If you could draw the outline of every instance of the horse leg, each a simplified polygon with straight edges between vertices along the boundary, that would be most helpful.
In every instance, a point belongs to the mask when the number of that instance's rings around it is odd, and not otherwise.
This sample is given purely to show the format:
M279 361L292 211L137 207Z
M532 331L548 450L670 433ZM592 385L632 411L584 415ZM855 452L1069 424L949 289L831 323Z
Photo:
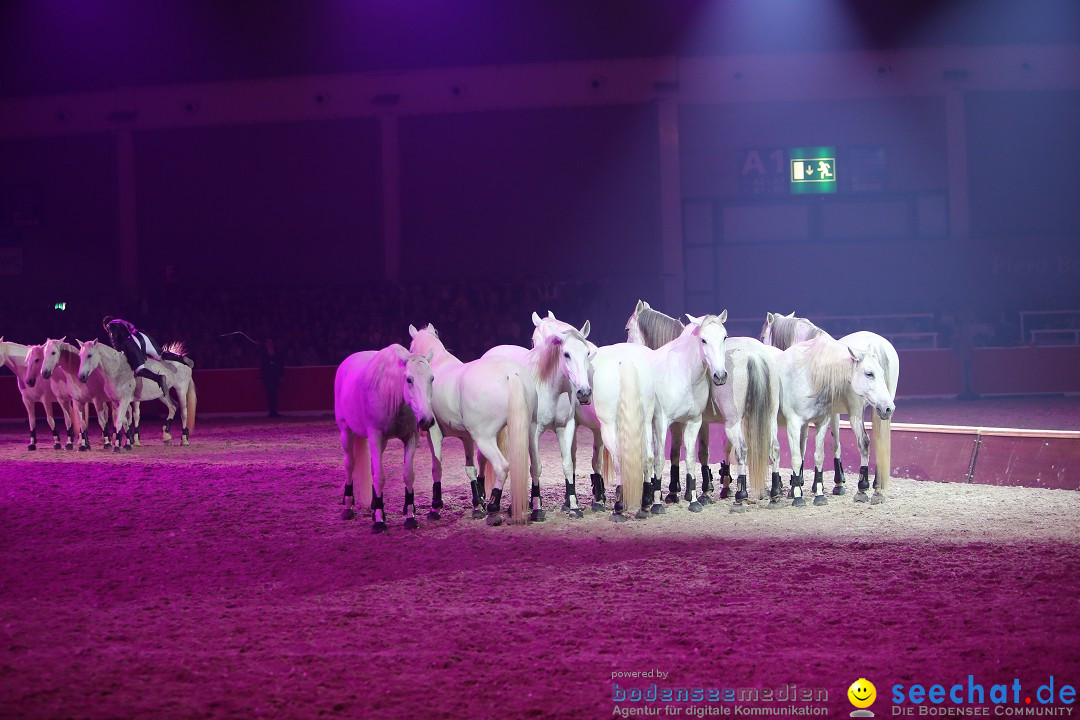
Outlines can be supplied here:
M563 512L574 518L582 518L584 514L579 505L576 494L574 466L574 439L576 432L576 421L572 416L564 427L555 427L555 431L558 441L561 455L565 481L564 494L564 502L561 508Z
M60 437L56 429L56 424L55 417L51 402L45 402L44 404L47 422L54 439L54 444L53 449L61 449ZM61 409L63 412L63 404L60 402Z
M491 466L491 470L494 475L494 485L486 506L486 523L491 526L501 525L504 520L501 511L501 501L504 484L508 474L509 464L499 449L495 437L489 438L474 438L475 445L480 454Z
M710 464L709 432L708 423L703 422L698 432L697 443L697 456L701 471L702 481L702 502L708 504L715 502L711 494L714 489L714 474L711 469ZM727 469L726 454L721 463L720 476L723 484L726 467ZM727 494L720 494L721 499L726 498ZM721 491L727 488L722 486Z
M69 438L71 433L72 415L72 410L70 402L66 402L60 401L61 412L64 419L65 430ZM63 447L58 431L54 431L54 449L62 449Z
M79 442L78 451L88 451L90 448L88 437L88 431L90 403L85 403L81 405L77 405L77 413L79 420L77 431L80 440Z
M841 414L837 413L831 416L830 421L830 429L834 445L834 486L832 490L833 495L838 496L846 494L845 482L841 456L840 433L839 423Z
M592 445L591 472L590 479L592 487L593 498L591 508L593 512L603 512L606 508L606 491L603 474L603 451L602 432L591 428L592 438Z
M622 480L617 432L614 425L602 425L600 433L602 440L602 446L606 448L610 458L610 462L613 466L615 479L613 512L608 519L620 523L629 521L629 516L625 514L626 507L622 499L623 495L621 484ZM601 479L601 489L603 484ZM594 510L596 506L594 502Z
M387 441L385 437L373 432L369 437L369 448L372 473L372 486L373 490L371 507L373 514L372 533L377 534L384 532L388 529L385 519L385 514L383 492L383 477L382 458Z
M354 498L353 473L356 460L354 453L353 432L343 423L339 426L340 432L340 440L344 458L346 477L344 488L342 503L345 507L342 512L342 518L346 520L354 519L356 515L354 508Z
M427 432L427 439L432 460L432 502L427 516L429 520L437 520L441 518L439 511L444 507L441 490L442 462L442 454L443 434L437 422Z
M800 437L803 433L802 419L787 418L787 430L791 459L791 472L790 490L793 508L805 506L805 501L803 497L803 481L802 477L804 450Z
M815 444L814 460L815 458L814 477L812 485L812 490L814 497L813 504L817 506L828 505L827 497L824 492L823 467L825 448L825 428L823 423L816 423Z
M27 413L29 427L30 439L27 448L30 452L36 450L36 413L35 402L23 397L23 403Z
M188 412L186 400L187 394L187 383L184 383L182 388L178 385L177 387L178 405L181 418L182 433L181 446L190 446L188 424L187 420Z
M487 518L486 506L486 480L483 474L485 459L482 454L476 458L475 445L472 438L462 438L465 461L465 468L466 474L470 481L470 488L472 495L472 517L476 519Z
M725 432L734 452L737 473L736 488L732 512L744 513L748 508L747 474L748 470L747 463L748 448L745 436L743 434L741 422L736 421L725 426Z
M771 475L770 503L767 507L774 509L781 506L782 483L779 461L780 451L778 437L778 425L774 417L770 425L771 433L770 461Z
M693 512L698 512L706 504L711 504L715 502L711 497L707 498L705 494L706 488L704 474L707 463L702 465L702 493L694 498L689 497L689 492L695 487L698 464L695 451L700 439L701 420L692 420L685 423L684 436L684 447L687 460L686 465L687 499L690 503L688 509Z
M132 432L132 442L134 446L141 446L141 441L139 428L141 420L141 402L135 402L133 405Z
M542 431L532 420L529 435L530 475L531 480L530 501L530 522L542 522L546 520L546 516L542 506L540 490L541 460L539 454L539 438Z
M404 457L403 461L404 471L405 496L403 512L405 516L404 525L405 529L419 529L419 523L415 516L413 461L419 435L412 431L404 441Z
M733 445L725 426L725 437L723 449L723 456L719 468L722 486L720 494L720 499L726 499L731 496L731 484L732 480L729 460L732 454Z
M670 470L668 495L664 496L664 502L668 504L677 504L679 500L678 493L681 489L680 474L680 460L684 436L684 428L680 426L672 426L669 456ZM660 486L655 489L660 492Z
M123 423L131 401L130 398L124 398L118 403L118 407L114 410L113 425L113 452L117 453L121 452L121 440L123 433Z
M855 502L866 502L871 501L866 491L870 488L868 464L870 440L862 421L862 407L858 413L853 412L849 413L849 418L858 418L850 424L855 435L860 456L860 462L858 486L858 491L854 497Z

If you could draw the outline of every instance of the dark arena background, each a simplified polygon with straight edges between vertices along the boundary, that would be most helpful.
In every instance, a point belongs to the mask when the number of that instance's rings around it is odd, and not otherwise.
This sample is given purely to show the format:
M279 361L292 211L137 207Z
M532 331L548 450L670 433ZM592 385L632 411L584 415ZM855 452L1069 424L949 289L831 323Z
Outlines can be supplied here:
M1071 0L408 0L273 2L12 0L0 3L0 648L0 718L458 718L1075 716L1080 654L1080 4ZM673 317L726 314L731 393L744 386L731 364L732 338L758 338L769 312L808 318L834 337L870 330L895 346L901 372L891 395L891 460L870 448L869 476L892 473L884 502L856 502L861 460L847 410L840 431L842 474L825 443L824 494L797 508L786 431L779 429L781 495L727 496L723 423L710 425L711 503L660 503L666 513L614 516L615 477L593 510L592 432L578 423L576 467L567 479L555 433L539 439L540 487L529 522L476 508L461 440L443 443L440 518L428 518L434 497L429 431L421 431L415 459L415 521L406 523L403 444L391 439L384 457L384 511L366 507L362 473L352 520L342 506L346 472L335 408L335 371L351 353L414 342L408 329L433 323L449 351L469 363L497 345L532 346L533 312L589 328L592 408L602 414L604 358L661 355L622 347L638 299ZM63 337L84 355L107 341L103 316L123 317L159 343L184 342L194 389L173 396L187 411L190 442L159 400L145 401L137 444L103 436L91 408L86 451L67 447L61 380L26 368L36 346ZM618 415L621 468L634 466L632 413ZM706 478L683 458L681 492L700 491ZM561 511L569 478L585 511ZM465 394L473 401L502 387L492 378ZM805 457L807 501L815 463L812 441ZM854 422L882 423L880 403ZM435 385L455 375L433 359ZM424 419L404 405L409 434ZM798 385L776 374L781 399ZM42 404L57 422L56 450ZM703 386L722 393L716 369Z

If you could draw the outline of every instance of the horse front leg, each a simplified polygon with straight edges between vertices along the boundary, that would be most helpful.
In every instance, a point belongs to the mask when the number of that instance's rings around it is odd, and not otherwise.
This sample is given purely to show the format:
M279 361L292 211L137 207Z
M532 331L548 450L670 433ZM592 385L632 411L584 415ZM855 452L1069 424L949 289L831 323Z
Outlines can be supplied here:
M413 462L418 440L418 433L414 431L410 433L403 442L404 446L403 470L405 487L404 512L405 517L404 524L405 529L412 530L419 528L419 523L415 516L414 483L414 475Z
M61 449L62 445L61 444L59 435L56 429L56 423L54 411L52 406L52 402L46 401L44 405L47 423L54 438L54 444L53 449ZM63 405L59 400L56 402L60 403L61 409L63 412Z
M684 427L680 425L671 427L671 437L669 453L669 460L670 468L668 493L664 498L664 502L670 504L676 504L680 501L677 493L681 491L680 470L680 460L684 442ZM661 491L658 485L657 492ZM689 452L687 458L689 462Z
M840 421L840 413L834 413L830 419L830 429L834 446L834 486L831 493L835 496L838 496L846 494L845 482L841 456L840 431L839 423Z
M788 417L786 419L788 440L791 458L791 471L790 490L793 507L802 507L806 505L803 496L803 467L804 447L802 443L803 426L801 418Z
M29 428L30 439L26 449L29 451L36 451L36 411L35 402L27 399L24 395L23 403L27 413Z
M742 430L741 422L731 422L725 426L725 433L734 453L737 474L736 483L736 489L732 511L740 513L747 511L748 493L747 486L748 466L747 461L748 447L747 442Z
M868 469L870 440L862 420L863 415L861 407L858 413L850 412L848 417L853 419L850 425L855 435L860 457L860 462L858 486L858 491L854 497L855 502L870 502L870 497L866 494L870 487Z
M825 440L826 430L825 423L819 422L815 424L815 449L814 456L815 462L812 489L814 497L813 504L816 506L823 506L828 504L827 498L824 492L823 467L825 448ZM831 423L831 417L825 421Z
M426 517L430 520L437 520L442 518L439 512L444 506L441 483L442 469L442 454L443 434L437 422L427 432L427 439L432 460L432 482L431 505Z
M113 424L113 453L120 453L122 441L124 420L128 411L131 400L128 398L124 398L119 402L117 407L114 411Z
M385 518L385 513L383 492L384 478L382 463L382 458L387 441L384 436L373 433L369 437L369 450L372 473L372 487L373 491L371 508L373 515L372 533L377 534L385 532L388 528Z
M606 491L603 472L603 455L604 447L601 431L595 428L590 428L592 436L592 452L590 482L591 480L593 498L591 508L593 512L603 512L606 508Z
M542 506L542 500L540 490L540 479L542 464L539 453L539 439L543 429L532 419L528 437L528 450L529 454L531 487L530 492L530 522L545 522L546 514Z
M579 505L576 493L574 460L575 450L575 444L576 422L572 415L565 426L556 426L554 430L558 441L564 474L564 501L560 509L571 517L581 519L584 514Z

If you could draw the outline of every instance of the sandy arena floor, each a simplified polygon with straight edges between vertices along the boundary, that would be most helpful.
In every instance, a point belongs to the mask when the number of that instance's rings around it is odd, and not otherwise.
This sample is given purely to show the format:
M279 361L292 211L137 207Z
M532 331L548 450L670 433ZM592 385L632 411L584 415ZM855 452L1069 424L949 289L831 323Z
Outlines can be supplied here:
M0 425L0 718L600 718L612 716L612 672L660 670L672 686L777 687L788 684L829 689L829 717L847 717L846 687L862 676L878 685L877 716L889 715L888 690L894 683L1011 682L1014 677L1033 690L1049 678L1080 685L1080 493L894 480L888 504L871 507L836 498L826 507L759 509L737 516L723 503L696 515L679 507L658 518L619 525L592 514L574 521L557 512L563 491L553 434L544 438L546 524L490 528L468 517L459 443L447 441L444 518L411 533L401 528L400 444L389 448L389 533L373 537L367 517L346 523L339 518L343 472L336 430L329 418L205 420L187 449L150 440L133 453L26 451L22 426ZM425 447L418 455L418 507L429 502L429 458Z

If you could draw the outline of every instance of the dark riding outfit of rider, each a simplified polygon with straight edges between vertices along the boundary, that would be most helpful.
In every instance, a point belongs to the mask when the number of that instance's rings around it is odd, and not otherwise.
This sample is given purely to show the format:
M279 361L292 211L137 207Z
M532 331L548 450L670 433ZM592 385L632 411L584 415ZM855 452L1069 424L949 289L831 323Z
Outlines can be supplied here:
M168 392L163 376L148 369L145 364L149 356L156 359L180 362L192 367L193 363L190 359L164 350L144 332L139 330L130 322L107 315L103 320L103 325L114 348L125 355L136 376L145 378L158 384L164 394Z

